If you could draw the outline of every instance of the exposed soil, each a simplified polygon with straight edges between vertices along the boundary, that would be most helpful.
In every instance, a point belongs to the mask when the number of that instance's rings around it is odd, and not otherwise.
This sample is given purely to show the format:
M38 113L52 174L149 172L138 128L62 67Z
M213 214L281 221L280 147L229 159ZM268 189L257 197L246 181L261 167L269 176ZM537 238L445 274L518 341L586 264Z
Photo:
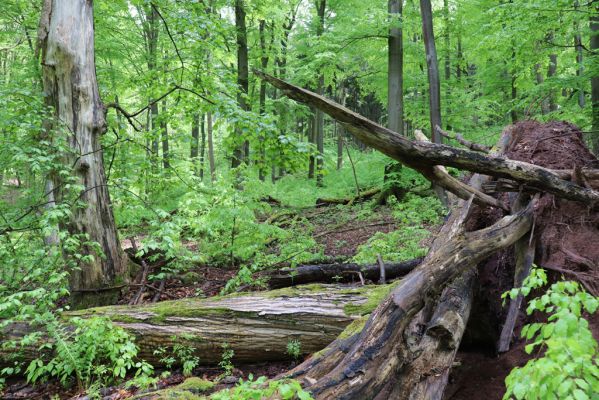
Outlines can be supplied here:
M511 248L498 253L479 267L479 284L469 322L457 360L460 365L453 368L450 377L450 384L446 390L445 399L458 400L500 400L505 392L504 379L514 367L523 365L532 357L524 352L524 342L519 337L520 328L526 323L538 320L538 316L527 316L522 310L514 332L514 342L510 351L499 356L495 355L495 347L507 310L501 303L500 295L513 286L514 257ZM587 290L595 295L599 294L599 247L596 243L599 233L599 213L587 205L557 198L552 195L545 194L540 197L535 213L534 235L537 241L535 264L549 270L549 279L554 282L562 277L580 281ZM579 129L573 125L565 122L554 122L543 124L533 121L523 121L511 127L512 139L507 150L507 157L555 169L597 168L598 162L585 146ZM476 214L469 229L477 229L489 225L501 217L501 211L487 209ZM590 326L595 338L599 341L599 316L595 315L590 318ZM505 193L501 198L507 202L508 197Z

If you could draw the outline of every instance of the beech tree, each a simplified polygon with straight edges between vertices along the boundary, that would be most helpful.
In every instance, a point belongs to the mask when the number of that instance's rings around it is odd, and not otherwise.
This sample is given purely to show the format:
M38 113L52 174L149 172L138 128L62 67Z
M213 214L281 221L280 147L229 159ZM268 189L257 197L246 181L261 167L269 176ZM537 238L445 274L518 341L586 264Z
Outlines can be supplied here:
M121 285L128 281L128 261L121 248L116 230L104 168L103 153L99 140L106 130L105 109L100 98L96 78L94 54L94 35L93 2L86 0L45 0L39 27L44 95L47 105L53 109L53 116L46 126L51 135L65 134L70 151L63 155L65 164L72 166L78 184L83 186L78 199L84 203L73 210L70 222L61 228L79 237L82 242L97 243L99 252L93 244L83 245L83 252L91 257L81 262L78 268L70 272L70 288L73 301L77 307L110 303L114 301ZM59 200L65 183L61 177L53 176L55 197Z

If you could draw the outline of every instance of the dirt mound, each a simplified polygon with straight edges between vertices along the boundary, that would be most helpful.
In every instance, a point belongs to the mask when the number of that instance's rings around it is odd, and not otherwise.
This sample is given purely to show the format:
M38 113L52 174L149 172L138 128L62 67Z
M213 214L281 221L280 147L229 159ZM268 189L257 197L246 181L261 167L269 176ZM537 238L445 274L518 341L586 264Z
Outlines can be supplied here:
M478 283L472 311L457 359L462 364L452 370L449 385L444 396L445 400L488 400L501 399L505 389L504 380L512 368L523 365L532 357L523 351L524 343L520 338L520 327L532 321L522 310L514 332L515 339L510 352L495 356L495 345L507 312L500 299L501 294L513 287L514 261L513 249L507 249L498 253L478 267ZM561 278L580 281L587 290L595 295L599 294L599 247L596 242L599 237L599 213L588 205L561 199L549 194L542 194L535 211L534 234L537 243L535 263L549 271L550 280L555 281ZM599 168L599 161L585 146L580 130L568 122L552 122L544 124L534 121L524 121L509 127L511 138L506 154L508 158L527 162L553 169ZM504 215L499 209L478 208L467 225L469 230L480 229L493 223ZM599 340L599 315L590 317L590 326L596 339ZM510 196L504 193L500 198L508 205Z
M564 275L568 279L575 279L581 282L589 292L599 296L599 247L596 242L599 237L599 213L592 210L589 205L557 198L552 195L545 194L540 199L535 215L535 235L537 239L536 260L537 265ZM580 130L575 126L566 122L552 122L545 124L533 121L525 121L511 127L512 138L506 154L509 158L528 162L552 169L597 168L599 164L598 160L585 146Z

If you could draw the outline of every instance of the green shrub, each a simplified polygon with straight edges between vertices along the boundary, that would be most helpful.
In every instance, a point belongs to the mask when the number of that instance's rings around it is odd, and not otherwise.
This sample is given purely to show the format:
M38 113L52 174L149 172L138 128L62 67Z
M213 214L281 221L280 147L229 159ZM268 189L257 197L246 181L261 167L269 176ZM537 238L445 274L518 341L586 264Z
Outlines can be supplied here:
M301 400L313 400L310 394L302 389L300 383L294 380L276 380L267 382L267 378L263 376L253 381L253 376L250 374L247 381L240 379L238 384L234 388L223 390L212 395L209 399L216 400L260 400L277 396L284 400L298 399Z
M95 317L88 319L71 319L74 330L58 324L50 326L48 330L54 343L45 343L39 351L53 351L53 357L47 362L41 357L34 360L30 363L26 371L27 382L35 382L53 377L58 379L62 385L68 386L75 380L80 390L89 388L98 384L108 384L117 379L124 379L129 370L136 370L135 377L142 375L147 376L152 375L153 367L144 361L136 361L138 349L130 335L121 328L115 326L106 318Z
M599 364L597 358L599 347L590 330L588 322L583 316L584 311L594 314L599 306L599 299L585 292L577 282L561 281L554 284L540 297L530 300L526 313L540 312L548 314L547 323L534 323L523 327L521 336L533 341L524 348L529 355L535 350L542 356L529 361L524 367L513 369L506 379L507 390L503 399L531 399L565 399L586 400L599 398ZM513 289L502 296L514 298L520 295L527 296L531 290L539 288L546 284L547 280L545 270L534 268L524 283L522 288Z

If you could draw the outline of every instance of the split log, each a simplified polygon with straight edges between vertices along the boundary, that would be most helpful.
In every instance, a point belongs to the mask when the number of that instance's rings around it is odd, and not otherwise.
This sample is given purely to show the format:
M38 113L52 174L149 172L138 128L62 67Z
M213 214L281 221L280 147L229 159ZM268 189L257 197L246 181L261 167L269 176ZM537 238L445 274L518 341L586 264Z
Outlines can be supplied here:
M138 306L110 306L63 313L63 318L68 325L68 319L75 317L86 318L103 315L136 337L136 342L140 349L139 357L157 365L160 357L153 353L160 345L170 350L174 344L185 344L195 348L201 364L214 364L221 361L222 344L227 342L235 354L233 362L253 362L291 359L286 347L289 340L300 340L302 354L309 354L320 350L333 341L350 323L376 307L379 298L391 290L392 285L376 286L308 285L294 288L234 295L213 299L185 299ZM33 330L27 324L17 323L6 328L2 340L17 340ZM38 357L37 347L25 348L22 356L24 361ZM0 353L0 364L5 364L12 354L3 349Z
M327 283L338 281L343 282L351 281L356 272L361 272L364 278L374 282L380 280L380 268L379 264L364 265L353 263L335 263L333 264L303 265L293 268L285 268L274 271L265 271L260 273L257 277L267 279L269 288L274 289L316 282ZM386 280L391 280L407 274L420 264L424 258L418 258L416 259L394 263L385 263Z
M422 264L400 281L390 294L372 313L361 332L344 352L339 340L335 341L321 353L327 368L320 368L318 360L305 361L311 368L301 365L290 374L302 380L308 389L319 399L364 399L409 398L419 381L413 381L410 366L419 355L413 353L404 333L412 326L413 319L424 307L427 299L433 298L442 290L444 285L475 266L481 261L498 250L514 243L531 228L533 206L529 206L517 214L505 217L490 227L472 232L462 232L461 227L467 216L467 206L448 228L447 240L438 238L442 243L427 256Z
M411 140L371 121L364 117L324 97L259 71L254 71L258 76L280 89L286 96L321 110L339 122L360 141L420 172L430 180L433 175L432 167L436 165L449 166L483 174L511 179L537 191L550 193L566 199L594 204L599 201L599 192L592 189L582 187L570 181L566 181L549 169L525 162L508 159L504 157L488 155L466 149L460 149L445 145Z

